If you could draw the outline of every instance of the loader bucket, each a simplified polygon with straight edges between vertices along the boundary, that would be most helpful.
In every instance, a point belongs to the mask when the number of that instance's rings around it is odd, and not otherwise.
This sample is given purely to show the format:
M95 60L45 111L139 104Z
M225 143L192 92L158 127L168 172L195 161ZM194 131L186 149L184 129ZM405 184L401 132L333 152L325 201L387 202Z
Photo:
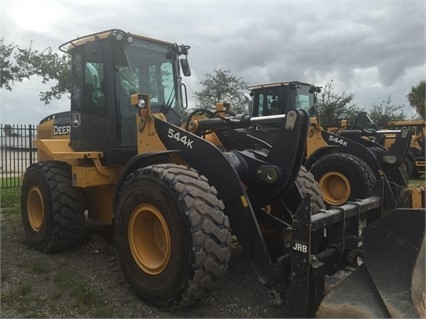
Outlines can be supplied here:
M425 285L425 217L426 213L424 209L415 210L411 209L397 209L371 224L366 231L363 243L363 264L324 297L317 313L317 317L339 317L376 318L426 318L425 305L426 292Z
M372 225L366 233L364 243L364 262L377 289L391 316L396 318L413 318L421 316L416 309L422 306L419 302L425 294L424 270L424 248L425 220L425 210L398 209L387 215ZM416 283L413 288L411 282ZM413 291L414 288L422 291ZM413 299L417 300L416 305ZM415 298L412 296L421 296Z

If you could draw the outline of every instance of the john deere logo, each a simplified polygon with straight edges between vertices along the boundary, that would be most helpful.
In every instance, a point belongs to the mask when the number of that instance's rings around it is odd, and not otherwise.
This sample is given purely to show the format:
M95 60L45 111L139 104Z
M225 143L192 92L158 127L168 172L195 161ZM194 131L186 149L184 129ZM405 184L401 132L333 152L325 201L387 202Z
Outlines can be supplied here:
M53 134L54 136L61 135L69 135L71 130L71 129L70 125L54 125L53 128Z
M78 128L80 125L81 120L80 115L79 113L73 113L72 120L72 125L74 128Z

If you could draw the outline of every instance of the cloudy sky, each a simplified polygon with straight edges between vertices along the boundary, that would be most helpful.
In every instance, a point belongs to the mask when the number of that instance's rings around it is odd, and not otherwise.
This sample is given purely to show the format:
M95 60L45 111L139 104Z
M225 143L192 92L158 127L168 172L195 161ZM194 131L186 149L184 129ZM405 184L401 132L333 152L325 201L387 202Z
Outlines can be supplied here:
M113 28L118 28L134 33L191 46L189 57L193 76L185 79L190 97L200 88L198 83L213 69L224 68L241 77L250 85L267 82L298 80L323 86L332 79L335 93L354 93L356 105L368 110L371 105L387 99L390 94L394 105L405 105L404 109L408 117L414 115L405 98L411 87L426 77L425 59L426 55L426 5L424 0L361 0L343 1L304 0L212 1L164 1L160 0L84 1L1 0L1 35L7 43L13 43L26 48L32 40L34 49L42 50L50 46L56 50L59 45L75 37ZM27 124L37 124L44 116L69 109L69 100L65 98L47 105L39 101L39 92L49 88L35 78L15 85L12 92L1 90L0 123Z

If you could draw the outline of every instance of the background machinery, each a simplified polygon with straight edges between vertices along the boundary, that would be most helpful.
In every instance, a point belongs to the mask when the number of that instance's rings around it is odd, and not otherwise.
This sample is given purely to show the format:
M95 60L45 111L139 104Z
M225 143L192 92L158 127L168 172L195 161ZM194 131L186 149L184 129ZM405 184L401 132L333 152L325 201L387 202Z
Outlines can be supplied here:
M399 130L403 128L408 128L412 130L413 134L409 149L406 157L404 163L405 163L408 175L410 178L414 177L414 178L418 177L422 174L426 174L426 158L425 160L426 152L426 121L422 120L408 120L404 121L397 121L389 122L387 128L394 130ZM387 134L384 147L389 148L393 144L395 137L393 134Z
M324 295L325 278L348 266L357 267L360 245L365 229L376 225L383 213L383 183L375 183L366 198L325 210L318 185L310 173L300 167L304 158L310 118L305 110L293 109L284 114L271 116L230 116L225 112L195 111L185 123L182 114L186 104L186 91L180 74L190 75L187 57L189 47L139 36L114 29L71 40L60 47L72 55L71 111L46 117L39 125L36 141L39 162L27 168L22 187L22 216L28 244L44 252L61 251L79 243L83 239L85 219L112 225L115 247L125 275L134 291L143 299L161 307L177 307L190 304L203 297L225 273L230 256L231 232L235 235L263 284L283 302L285 316L296 317L314 316ZM275 142L269 143L245 133L247 127L269 124L278 125ZM417 237L408 246L419 250L425 229L411 230ZM424 223L424 214L411 211L418 226ZM412 316L413 302L403 307Z
M372 140L388 149L392 146L395 141L396 135L398 133L403 129L410 129L412 132L412 136L408 151L404 159L405 172L406 172L408 178L417 178L426 172L425 169L426 164L425 159L425 153L426 121L422 120L405 120L388 122L385 128L380 129L369 117L366 112L361 112L355 121L352 125L346 120L342 120L339 128L334 128L334 132L341 134L345 134L347 130L360 132L361 131L364 138Z
M341 130L336 133L328 132L321 127L317 114L316 103L316 94L321 89L311 84L293 81L257 85L249 87L252 98L250 113L254 116L265 116L272 113L277 114L282 114L293 108L298 108L306 110L310 117L310 124L307 142L304 164L319 183L325 202L330 205L343 205L347 200L367 197L376 182L383 183L384 197L384 204L389 210L402 205L406 207L424 207L424 190L408 189L408 181L400 167L406 156L411 138L412 132L405 128L392 131L394 142L390 147L386 148L372 139L365 137L380 135L377 130L367 130L355 128L351 130ZM250 134L270 143L275 140L277 128L275 124L268 124L251 127ZM365 125L364 117L360 116L357 120L358 125Z

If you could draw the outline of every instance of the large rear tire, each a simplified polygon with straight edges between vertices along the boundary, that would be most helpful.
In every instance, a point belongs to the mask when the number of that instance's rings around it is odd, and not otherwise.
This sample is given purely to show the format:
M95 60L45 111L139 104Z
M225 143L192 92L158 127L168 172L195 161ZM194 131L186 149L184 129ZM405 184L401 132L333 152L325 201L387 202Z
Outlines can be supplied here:
M140 297L160 307L173 307L187 305L202 297L214 287L214 283L225 274L230 257L230 244L231 236L228 230L229 220L223 213L224 205L217 197L217 191L207 183L207 179L188 167L171 164L158 164L139 169L127 177L120 190L114 221L114 232L116 248L126 277L131 286Z
M48 161L34 164L29 167L26 172L24 178L21 193L21 201L23 224L29 244L35 248L44 252L52 252L64 250L77 244L84 238L84 225L85 219L84 212L86 208L85 203L85 193L72 186L71 173L71 169L69 165L62 162Z
M348 201L358 198L364 198L368 197L376 182L376 179L372 170L364 161L357 157L350 154L342 153L334 153L323 156L312 165L310 170L319 184L324 201L329 205L335 206L339 206L344 204Z

